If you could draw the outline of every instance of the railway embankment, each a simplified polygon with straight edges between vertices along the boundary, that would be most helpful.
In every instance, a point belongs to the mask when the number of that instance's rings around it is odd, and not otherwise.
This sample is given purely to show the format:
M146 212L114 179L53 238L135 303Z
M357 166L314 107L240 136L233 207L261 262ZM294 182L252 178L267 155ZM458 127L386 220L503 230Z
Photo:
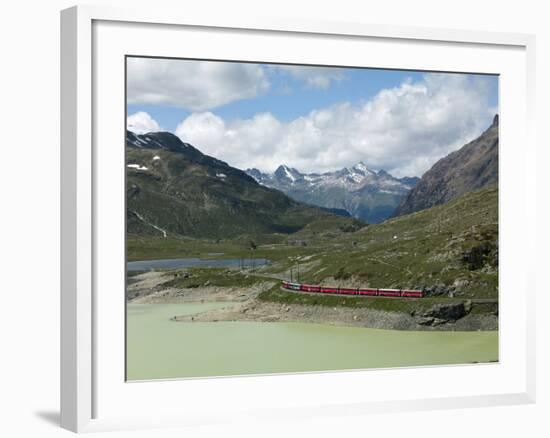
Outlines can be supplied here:
M459 331L498 330L498 302L494 300L474 300L454 298L426 298L352 297L296 292L281 289L279 281L263 278L239 277L240 285L235 287L235 279L228 281L222 276L216 281L216 276L202 277L196 275L188 278L184 275L174 278L173 274L162 272L148 272L134 276L127 288L127 302L149 304L208 302L227 302L228 306L221 309L185 316L173 315L173 321L196 322L239 321L274 322L299 322L382 329L424 331L428 330Z

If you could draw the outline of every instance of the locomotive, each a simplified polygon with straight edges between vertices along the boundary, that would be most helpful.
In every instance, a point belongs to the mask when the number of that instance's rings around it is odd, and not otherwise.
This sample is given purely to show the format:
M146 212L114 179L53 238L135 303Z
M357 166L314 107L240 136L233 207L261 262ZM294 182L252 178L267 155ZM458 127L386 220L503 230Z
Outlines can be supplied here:
M421 298L425 295L422 290L401 289L363 288L348 288L328 286L313 285L289 282L284 280L281 285L285 289L296 291L343 295L375 296L388 297L398 297Z

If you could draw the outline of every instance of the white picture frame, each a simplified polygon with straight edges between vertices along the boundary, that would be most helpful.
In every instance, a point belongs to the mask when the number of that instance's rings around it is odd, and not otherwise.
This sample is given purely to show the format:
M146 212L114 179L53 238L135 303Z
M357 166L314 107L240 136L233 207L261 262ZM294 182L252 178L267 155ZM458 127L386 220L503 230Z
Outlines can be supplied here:
M512 209L516 201L536 203L533 125L534 115L534 37L530 35L375 25L363 23L314 22L303 19L233 18L194 15L192 11L132 10L104 7L80 6L61 11L61 426L74 432L213 423L243 417L335 415L528 403L535 402L534 273L529 259L536 237L534 217L522 208ZM419 68L413 57L415 49L426 56L422 70L493 72L502 75L500 119L501 127L501 210L500 239L505 243L501 263L501 363L471 366L342 372L128 383L121 379L119 343L123 333L119 304L111 305L112 295L103 295L107 285L121 285L121 248L106 252L104 242L120 242L124 233L117 218L111 230L105 211L112 211L119 218L124 167L116 159L105 161L105 145L122 144L124 101L120 99L121 54L140 54L136 50L148 51L148 55L183 55L162 38L177 36L183 38L196 34L199 44L189 56L216 59L250 59L258 61L300 61L300 50L310 47L310 64L332 55L326 46L371 45L378 59L373 66L394 68ZM199 398L172 403L170 390L184 387L187 394L215 395L219 402L207 404ZM391 390L385 398L373 386L374 372L381 386L389 380L412 382L407 390ZM224 52L223 46L207 43L228 35L243 43L240 54ZM295 52L284 55L265 49L290 38L294 40ZM156 400L143 416L131 400ZM290 403L280 389L291 386L302 389ZM522 237L514 236L514 227L520 220L529 225ZM371 394L352 393L349 388L364 385L374 388ZM505 182L514 165L519 183L513 186ZM509 299L508 286L521 295L513 304ZM443 389L436 384L455 376L456 382ZM345 52L333 63L348 66ZM253 43L246 47L251 38L272 43L263 46ZM503 263L517 267L512 274L502 270ZM472 380L481 382L476 389L464 383ZM520 142L523 146L512 153L510 145ZM111 337L104 335L108 330L116 334ZM121 289L119 303L125 299ZM238 392L243 396L229 398ZM382 44L388 53L382 54Z

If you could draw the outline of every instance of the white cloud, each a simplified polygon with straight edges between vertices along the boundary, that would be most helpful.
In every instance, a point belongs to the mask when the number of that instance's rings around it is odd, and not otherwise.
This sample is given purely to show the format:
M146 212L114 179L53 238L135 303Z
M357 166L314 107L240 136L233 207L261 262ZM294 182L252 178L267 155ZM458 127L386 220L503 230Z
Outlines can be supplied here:
M406 81L396 88L382 90L370 100L359 105L343 103L312 112L287 123L280 121L269 113L259 114L250 119L227 121L209 112L194 113L181 122L175 133L183 140L192 143L203 152L221 159L238 168L256 167L265 170L274 170L279 164L286 163L303 171L320 172L337 169L364 161L369 167L386 169L397 176L420 175L427 170L439 159L477 136L488 127L494 114L488 103L489 90L485 80L464 75L427 74L418 82Z
M191 61L167 59L133 58L128 58L127 65L127 88L128 104L159 104L170 105L184 108L194 111L204 111L235 101L254 97L266 91L270 86L264 71L261 66L253 64L223 62Z
M127 129L135 133L139 134L143 134L149 132L157 132L161 130L159 124L146 112L141 111L127 117Z
M276 167L275 163L280 157L280 151L275 151L277 141L285 136L285 126L269 113L258 114L251 119L235 121L227 124L223 119L209 112L192 114L179 124L175 132L181 139L194 145L203 152L226 161L239 168L256 167L263 164L270 168ZM273 161L268 161L269 150L274 152Z
M328 89L333 81L341 81L344 77L343 73L340 68L330 67L301 66L287 65L282 65L277 67L279 69L284 72L291 74L294 78L305 82L308 87L325 90Z

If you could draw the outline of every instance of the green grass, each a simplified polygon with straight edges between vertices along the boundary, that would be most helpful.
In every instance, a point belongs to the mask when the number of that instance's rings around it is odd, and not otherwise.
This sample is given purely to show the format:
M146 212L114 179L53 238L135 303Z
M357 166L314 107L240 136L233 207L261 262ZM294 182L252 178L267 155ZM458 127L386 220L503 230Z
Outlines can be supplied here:
M411 298L369 297L359 296L346 296L326 295L311 293L301 293L282 290L279 283L268 290L259 294L258 298L263 301L275 302L284 304L319 305L331 307L362 308L367 308L376 310L402 313L423 312L430 309L436 304L447 304L465 302L465 299L442 297L435 297L415 299ZM477 314L492 312L495 308L495 301L478 303L474 302L472 306L472 312Z
M186 257L217 258L267 258L273 263L261 269L262 273L289 276L290 269L299 273L302 282L342 285L349 283L354 285L387 288L455 287L458 298L498 298L498 189L491 188L469 194L447 204L351 231L338 229L331 218L320 220L291 235L275 234L245 234L232 239L207 239L169 238L129 235L127 239L128 260ZM251 249L250 241L255 241L256 250Z
M320 265L303 275L304 281L318 283L328 278L352 278L362 284L374 287L421 288L436 285L452 286L458 279L464 284L459 291L466 297L493 298L498 297L498 193L497 189L488 189L473 193L448 204L387 221L381 224L369 226L355 233L339 238L340 248L333 246L331 253L319 257ZM479 246L485 246L488 252L474 270L463 256Z
M233 270L222 268L191 268L189 269L179 270L170 272L173 276L173 278L163 283L163 287L184 288L195 288L205 286L230 287L248 287L267 280L261 277L257 277L253 275Z

